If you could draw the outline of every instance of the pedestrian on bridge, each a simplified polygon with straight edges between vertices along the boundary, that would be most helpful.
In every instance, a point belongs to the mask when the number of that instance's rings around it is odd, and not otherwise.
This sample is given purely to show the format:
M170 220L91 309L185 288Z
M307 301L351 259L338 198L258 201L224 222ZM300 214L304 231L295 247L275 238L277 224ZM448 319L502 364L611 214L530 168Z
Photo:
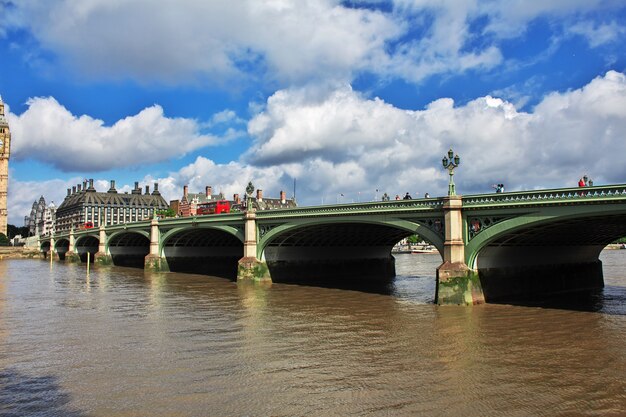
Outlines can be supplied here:
M406 193L403 199L405 200L409 200L412 199L411 194L410 196L409 192L406 192Z

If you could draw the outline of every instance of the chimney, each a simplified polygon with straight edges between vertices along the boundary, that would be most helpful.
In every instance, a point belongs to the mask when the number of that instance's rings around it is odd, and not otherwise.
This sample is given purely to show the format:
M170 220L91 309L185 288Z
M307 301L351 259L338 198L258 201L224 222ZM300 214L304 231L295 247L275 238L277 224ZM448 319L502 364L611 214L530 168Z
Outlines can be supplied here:
M93 186L94 181L93 179L89 179L89 186L88 190L91 191L95 191L94 184Z
M71 194L71 188L67 188L67 196L70 196Z
M77 188L76 186L72 186L72 194L76 193L77 192Z
M188 185L184 185L183 190L183 198L186 199L187 199L188 195Z
M240 204L241 202L239 196L239 194L234 194L233 196L233 200L235 204Z
M154 185L154 192L153 190L152 195L160 195L160 193L158 189L158 183L155 182Z
M205 193L206 193L206 197L210 198L212 195L212 187L210 186L206 186Z
M80 192L81 190L81 184L78 184L77 187L77 191Z
M146 185L145 188L145 195L149 195L149 185Z
M110 180L110 189L106 192L109 193L117 193L116 189L115 188L115 180Z
M263 191L261 189L257 189L256 198L257 201L261 202L263 197Z
M134 188L135 189L131 190L131 194L137 194L141 195L141 189L139 187L139 182L135 182L134 184Z
M83 183L83 190L86 190L87 188L87 180L84 180Z
M286 193L284 191L280 191L280 196L281 204L286 204Z

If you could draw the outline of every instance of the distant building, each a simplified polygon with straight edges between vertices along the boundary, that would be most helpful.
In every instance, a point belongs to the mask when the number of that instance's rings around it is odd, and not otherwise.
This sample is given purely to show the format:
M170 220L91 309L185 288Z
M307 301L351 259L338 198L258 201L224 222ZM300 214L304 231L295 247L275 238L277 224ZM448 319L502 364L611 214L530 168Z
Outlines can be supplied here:
M181 217L195 216L197 213L197 207L199 204L214 201L223 200L224 198L223 193L215 194L212 193L212 186L205 186L205 193L189 193L187 184L183 188L183 195L178 204L177 210L174 211ZM169 203L171 208L173 204L175 200Z
M135 188L129 193L118 193L115 187L115 181L111 181L110 189L106 192L97 192L93 185L93 178L67 190L67 195L56 211L55 232L67 232L73 227L77 229L88 227L98 227L102 224L111 225L127 223L153 218L155 211L168 210L168 205L158 190L158 183L154 183L154 190L151 194L147 185L143 194L138 182L135 182Z
M38 232L39 236L48 236L54 233L55 229L55 218L57 209L53 201L51 204L46 207L43 214L43 217L38 226Z
M280 191L280 198L263 198L263 190L257 189L256 192L256 198L252 198L252 203L256 210L266 210L285 209L298 207L297 206L295 199L287 199L285 191ZM238 195L235 195L237 199L239 199Z
M170 206L178 216L185 217L197 215L198 205L205 203L226 199L222 193L216 194L212 194L212 186L205 186L205 193L189 193L187 184L183 188L183 197L179 200L174 200L170 201ZM280 198L263 198L263 190L256 190L256 197L251 199L252 203L256 210L267 210L293 208L297 206L295 199L287 199L284 191L280 191ZM240 194L234 194L232 200L228 200L232 210L240 210L245 209L246 202L240 198Z
M31 211L29 216L25 216L24 221L24 226L28 228L29 232L29 236L33 236L40 235L40 224L42 228L43 227L42 223L44 219L44 216L46 208L46 203L45 199L42 195L38 201L34 201L32 206Z

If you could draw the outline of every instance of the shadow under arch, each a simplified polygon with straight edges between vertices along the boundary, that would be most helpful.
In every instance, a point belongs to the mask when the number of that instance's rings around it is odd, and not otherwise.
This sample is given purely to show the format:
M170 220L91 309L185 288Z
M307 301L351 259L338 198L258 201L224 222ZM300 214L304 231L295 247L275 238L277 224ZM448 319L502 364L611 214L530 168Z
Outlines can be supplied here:
M486 301L490 302L501 301L507 302L545 298L546 295L567 292L593 292L604 287L602 264L599 258L600 253L609 243L626 234L626 214L607 210L599 213L583 210L568 216L558 216L555 208L531 213L527 213L502 221L486 230L470 241L466 248L466 257L469 265L478 271Z
M66 254L70 249L69 247L70 245L69 239L61 238L55 242L55 252L56 252L59 259L60 260L65 260Z
M318 220L292 225L286 225L273 228L262 237L259 252L266 263L274 282L303 283L337 287L347 283L375 283L386 286L395 276L395 259L391 253L393 246L401 240L416 233L433 242L439 251L443 249L443 241L436 233L420 224L405 220L397 220L385 222L362 219L346 219L323 222Z
M149 253L150 249L150 240L146 232L134 231L120 231L110 236L107 242L107 247L114 265L121 266L139 268L144 268L145 258Z
M79 257L82 263L87 262L87 256L90 256L90 262L94 262L95 255L98 251L99 247L99 235L87 235L85 236L81 236L76 239L75 246L75 250Z
M233 280L237 278L237 268L238 262L243 256L243 246L242 237L221 228L211 227L201 227L182 228L164 236L162 243L162 252L167 262L170 271L200 274L221 277Z

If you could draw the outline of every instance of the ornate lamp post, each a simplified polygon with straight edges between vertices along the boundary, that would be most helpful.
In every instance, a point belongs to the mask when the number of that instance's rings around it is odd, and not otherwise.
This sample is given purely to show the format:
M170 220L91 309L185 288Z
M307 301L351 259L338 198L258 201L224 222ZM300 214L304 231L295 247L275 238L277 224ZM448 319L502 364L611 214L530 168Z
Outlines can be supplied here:
M253 208L251 200L251 196L254 191L254 186L250 180L245 190L247 196L246 201L246 210L251 211L252 211Z
M443 167L449 171L449 181L448 196L452 196L456 195L454 180L453 182L454 169L458 167L460 163L460 156L454 154L453 150L450 148L447 155L442 159L442 163Z

